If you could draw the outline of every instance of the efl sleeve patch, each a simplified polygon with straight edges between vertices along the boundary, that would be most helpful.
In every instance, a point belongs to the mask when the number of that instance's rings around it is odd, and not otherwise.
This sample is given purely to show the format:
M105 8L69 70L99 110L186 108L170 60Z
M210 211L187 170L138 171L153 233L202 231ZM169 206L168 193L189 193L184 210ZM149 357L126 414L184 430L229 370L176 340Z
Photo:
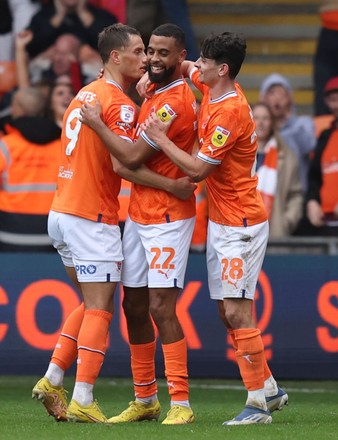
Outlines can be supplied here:
M120 114L121 120L126 123L133 123L135 115L135 112L133 107L128 105L121 105Z
M216 147L220 147L224 146L230 134L230 131L227 130L220 126L217 126L212 135L211 139L212 145L214 145Z
M174 110L167 104L164 105L164 106L160 108L157 112L157 116L159 117L162 122L167 122L169 121L176 116L176 114Z

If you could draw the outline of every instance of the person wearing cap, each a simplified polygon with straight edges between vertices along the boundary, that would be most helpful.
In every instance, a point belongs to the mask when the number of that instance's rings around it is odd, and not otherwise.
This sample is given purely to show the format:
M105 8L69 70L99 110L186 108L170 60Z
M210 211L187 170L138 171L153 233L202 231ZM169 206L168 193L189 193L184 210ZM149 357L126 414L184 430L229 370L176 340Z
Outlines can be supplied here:
M330 128L323 131L318 139L314 154L310 164L308 179L308 188L306 196L306 211L307 217L313 228L313 235L330 236L338 236L338 194L337 190L338 184L338 76L329 79L324 88L324 99L327 106L335 118Z
M260 100L266 104L271 110L276 121L276 126L279 133L286 144L290 148L295 152L299 162L299 169L303 192L306 193L307 183L307 178L309 159L309 153L313 151L316 143L315 128L313 118L305 115L299 116L297 114L292 92L293 92L291 85L287 78L277 73L273 73L265 78L261 84L260 93Z
M314 115L317 116L330 114L330 110L325 103L324 94L324 88L329 79L337 75L338 75L338 59L337 55L338 49L338 0L319 0L319 8L320 30L318 35L316 51L314 56L313 67L314 101Z

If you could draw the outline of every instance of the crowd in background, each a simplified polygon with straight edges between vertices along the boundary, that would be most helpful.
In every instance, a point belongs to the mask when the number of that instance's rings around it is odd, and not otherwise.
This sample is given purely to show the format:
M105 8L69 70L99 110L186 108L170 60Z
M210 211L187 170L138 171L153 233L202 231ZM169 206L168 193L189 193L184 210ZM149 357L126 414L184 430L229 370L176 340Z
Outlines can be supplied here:
M164 22L174 22L186 32L188 59L198 59L199 50L190 20L187 1L141 0L1 0L0 39L0 250L51 250L45 226L55 187L58 154L63 113L79 89L96 78L102 65L97 50L97 35L105 27L119 21L127 23L139 29L146 45L153 28ZM320 10L321 26L314 62L314 86L315 102L312 116L298 114L290 80L277 73L268 74L261 84L259 102L251 103L258 144L257 162L258 184L270 219L270 238L286 237L291 235L322 236L338 236L338 198L336 189L338 182L338 142L336 121L338 117L338 66L335 54L338 43L338 1L322 1ZM191 250L202 253L205 249L207 213L204 183L198 185L196 195L198 215ZM130 184L124 181L120 195L122 221L126 219ZM135 90L130 90L130 96L139 104Z

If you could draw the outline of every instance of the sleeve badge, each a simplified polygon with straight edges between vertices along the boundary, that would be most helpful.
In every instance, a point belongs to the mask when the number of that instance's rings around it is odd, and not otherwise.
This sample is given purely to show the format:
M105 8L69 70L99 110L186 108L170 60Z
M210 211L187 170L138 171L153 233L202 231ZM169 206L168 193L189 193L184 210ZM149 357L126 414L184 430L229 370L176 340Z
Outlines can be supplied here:
M126 123L131 123L134 121L135 113L134 109L132 106L126 105L121 105L120 114L121 120Z
M211 139L212 145L216 147L220 147L224 146L230 134L230 131L227 130L220 126L217 126L212 135Z
M157 112L157 116L159 117L162 122L167 122L169 121L176 116L176 114L174 110L167 104L164 105L164 106L160 108Z

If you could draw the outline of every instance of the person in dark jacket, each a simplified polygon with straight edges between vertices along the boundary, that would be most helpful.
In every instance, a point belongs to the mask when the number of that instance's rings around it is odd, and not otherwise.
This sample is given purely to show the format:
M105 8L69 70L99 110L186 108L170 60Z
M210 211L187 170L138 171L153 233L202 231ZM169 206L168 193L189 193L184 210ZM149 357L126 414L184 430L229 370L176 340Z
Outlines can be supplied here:
M308 188L306 200L306 211L307 217L312 226L315 235L328 236L338 236L338 194L337 190L338 186L338 76L332 78L327 82L324 90L325 100L326 104L335 118L332 124L331 128L323 131L319 137L310 166L308 178Z
M88 44L92 48L97 50L97 36L103 28L117 22L116 17L103 8L98 8L87 3L87 0L53 0L53 2L42 5L41 10L34 15L28 28L33 32L33 39L27 47L27 51L31 57L34 57L52 46L57 38L63 34L74 34L84 45Z

